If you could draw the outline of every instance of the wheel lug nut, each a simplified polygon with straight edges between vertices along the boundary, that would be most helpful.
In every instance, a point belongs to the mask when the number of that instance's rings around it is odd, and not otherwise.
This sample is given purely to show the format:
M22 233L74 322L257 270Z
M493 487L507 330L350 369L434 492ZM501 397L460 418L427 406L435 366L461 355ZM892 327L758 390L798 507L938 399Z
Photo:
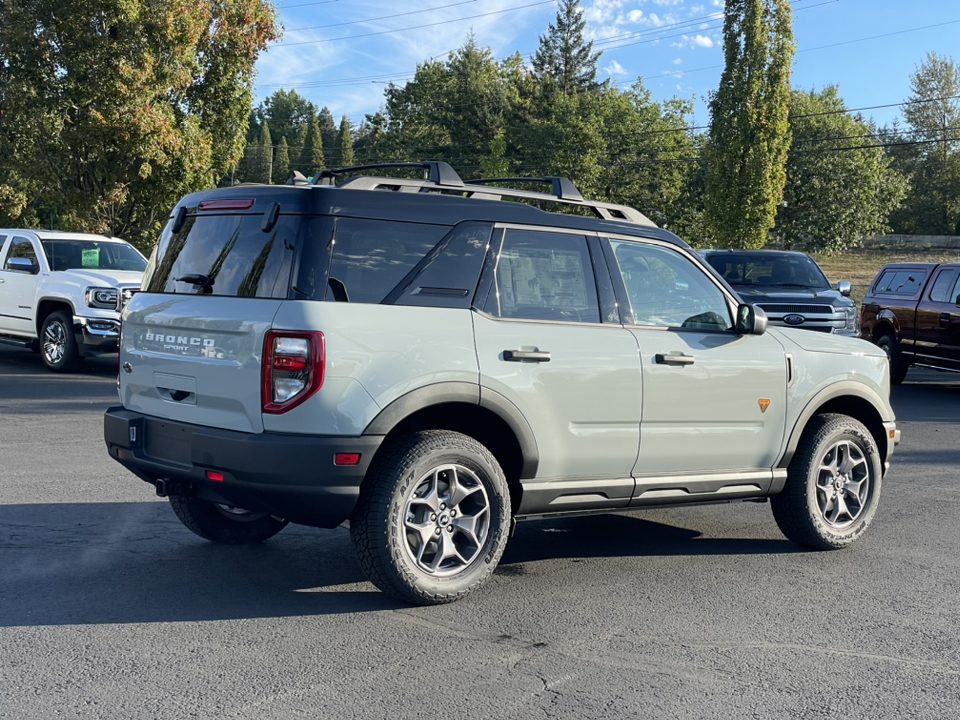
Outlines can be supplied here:
M431 521L435 521L437 519L437 515L435 514L431 514Z
M446 505L443 503L441 503L439 508L441 511L446 509Z
M455 510L451 510L450 512L450 516L453 517L457 516L456 515L456 511Z
M439 528L436 529L436 534L439 535L441 534L441 529Z

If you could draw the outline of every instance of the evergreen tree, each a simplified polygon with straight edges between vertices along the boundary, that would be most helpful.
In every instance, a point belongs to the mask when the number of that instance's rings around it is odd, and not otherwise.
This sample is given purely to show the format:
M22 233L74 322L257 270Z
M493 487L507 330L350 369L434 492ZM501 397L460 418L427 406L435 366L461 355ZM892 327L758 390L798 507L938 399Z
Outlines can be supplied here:
M278 183L285 183L291 175L289 147L286 138L282 137L279 142L274 157L272 175Z
M313 176L317 172L325 167L324 147L317 117L314 113L308 121L302 149L300 155L300 161L297 169L306 176Z
M336 142L336 150L335 165L338 167L347 167L354 165L353 136L352 125L345 114L342 118Z
M585 41L584 36L585 23L579 0L561 0L561 6L557 14L555 23L550 24L547 33L540 36L538 49L532 60L534 71L538 79L552 79L561 91L568 95L576 91L596 89L596 63L602 53L592 53L593 43Z
M782 199L786 175L786 163L790 142L788 123L788 104L790 96L790 69L794 48L789 0L726 0L724 34L725 65L718 90L711 96L705 208L708 229L717 246L760 248L767 242L767 233L774 225L777 208Z
M329 108L323 107L320 111L318 118L319 127L324 151L326 166L331 167L335 164L334 158L338 134L337 126Z
M273 149L269 126L267 123L263 123L258 143L255 149L255 154L253 162L251 162L249 181L268 184L272 182Z

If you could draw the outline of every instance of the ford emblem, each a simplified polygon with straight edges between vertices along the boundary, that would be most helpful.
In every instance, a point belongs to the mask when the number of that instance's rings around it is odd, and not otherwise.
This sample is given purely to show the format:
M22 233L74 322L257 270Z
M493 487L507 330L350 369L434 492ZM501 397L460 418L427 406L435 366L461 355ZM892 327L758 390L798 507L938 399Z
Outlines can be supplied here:
M805 322L805 316L798 314L789 314L784 316L783 321L787 324L793 326L799 326Z

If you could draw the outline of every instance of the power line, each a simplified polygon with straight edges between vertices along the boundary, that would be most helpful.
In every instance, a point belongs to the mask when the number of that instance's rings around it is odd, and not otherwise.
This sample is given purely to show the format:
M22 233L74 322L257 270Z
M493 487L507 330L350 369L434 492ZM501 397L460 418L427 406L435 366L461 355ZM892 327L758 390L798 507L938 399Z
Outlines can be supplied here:
M344 37L286 43L275 43L273 47L289 47L310 44L316 44L346 40L351 40L379 35L390 34L432 27L457 22L502 14L547 4L553 4L555 0L540 0L531 4L459 18L405 28L374 32Z
M420 10L416 10L384 16L359 20L316 26L297 28L290 28L286 31L293 32L321 29L372 22L410 15L416 14L420 14L476 2L478 0L462 0L459 2Z

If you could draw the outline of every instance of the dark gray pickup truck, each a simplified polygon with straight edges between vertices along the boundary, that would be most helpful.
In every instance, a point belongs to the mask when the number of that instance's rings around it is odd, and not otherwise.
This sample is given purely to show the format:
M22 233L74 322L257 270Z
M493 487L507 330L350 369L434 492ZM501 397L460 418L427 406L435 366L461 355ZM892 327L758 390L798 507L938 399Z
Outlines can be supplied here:
M858 314L856 305L850 297L851 287L849 282L840 282L835 290L812 257L800 252L769 250L706 250L699 253L733 288L743 300L764 310L771 326L794 327L852 337L859 337Z

